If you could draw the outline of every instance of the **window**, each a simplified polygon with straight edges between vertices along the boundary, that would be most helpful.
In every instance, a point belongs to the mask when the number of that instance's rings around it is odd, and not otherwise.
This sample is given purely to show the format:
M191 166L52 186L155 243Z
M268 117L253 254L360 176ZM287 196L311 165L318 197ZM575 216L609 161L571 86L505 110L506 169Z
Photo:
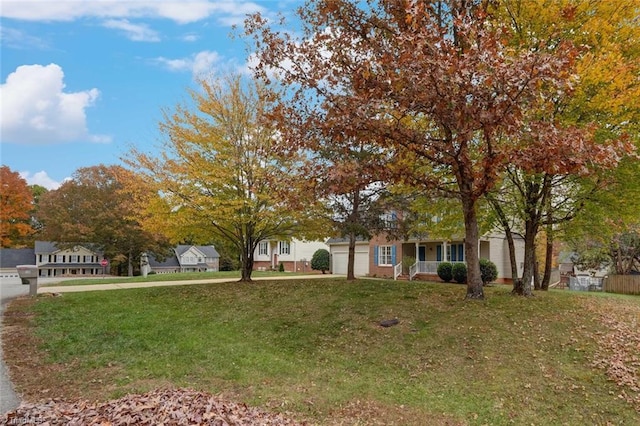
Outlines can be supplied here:
M69 256L70 258L70 263L78 263L79 261L79 256L77 255L71 255Z
M386 229L397 229L398 227L398 222L397 213L393 211L386 213L381 216L381 220L383 221L384 227Z
M279 249L279 254L282 255L289 255L290 253L290 243L286 241L281 241L279 244L280 248Z
M393 264L392 255L392 246L380 246L379 249L379 255L378 264L381 265L391 265Z
M268 255L268 242L264 241L266 242L260 242L258 245L258 255Z
M442 259L442 245L437 245L437 261L462 262L464 261L464 244L448 244L446 249L447 253L446 259Z

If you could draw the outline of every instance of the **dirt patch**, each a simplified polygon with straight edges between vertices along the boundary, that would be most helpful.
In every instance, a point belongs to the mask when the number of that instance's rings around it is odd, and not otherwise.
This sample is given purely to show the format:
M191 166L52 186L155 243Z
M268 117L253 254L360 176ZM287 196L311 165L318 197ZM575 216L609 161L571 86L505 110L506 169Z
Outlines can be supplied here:
M44 359L47 356L38 349L42 342L33 335L33 321L34 315L27 310L31 304L35 303L35 299L27 298L17 298L9 304L3 315L3 329L2 336L4 357L7 364L10 377L22 399L31 400L36 400L46 397L64 397L64 389L59 389L56 379L64 367L56 364L47 364Z
M355 400L347 404L343 407L331 414L327 424L334 426L382 426L405 425L418 425L420 424L438 426L462 426L467 425L459 420L445 414L439 415L413 409L403 406L390 406L374 401L367 401Z

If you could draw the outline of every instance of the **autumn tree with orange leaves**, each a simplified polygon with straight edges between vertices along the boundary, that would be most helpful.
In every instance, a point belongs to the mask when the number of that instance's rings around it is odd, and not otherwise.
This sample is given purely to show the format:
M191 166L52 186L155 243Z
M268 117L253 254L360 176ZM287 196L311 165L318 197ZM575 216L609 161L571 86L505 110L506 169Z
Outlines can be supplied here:
M167 256L170 248L169 241L162 232L148 230L144 223L150 219L148 208L158 196L144 180L141 176L120 166L99 165L79 169L57 189L44 194L40 197L37 219L41 224L40 237L57 243L61 247L74 245L80 243L90 244L100 249L111 262L111 266L130 276L134 273L134 266L139 264L142 253L147 252L161 259Z
M33 197L27 183L18 173L13 171L7 166L0 166L0 246L5 248L14 247L25 237L32 233L33 229L31 225L31 213L33 206Z
M478 202L496 185L507 165L527 161L527 157L518 154L526 143L548 153L569 141L592 142L591 128L548 120L548 116L532 116L526 111L551 109L555 94L571 92L578 50L569 42L554 40L553 50L541 39L537 49L524 50L509 45L514 29L491 18L488 8L491 2L451 1L405 1L399 0L358 2L343 0L312 0L297 12L304 25L302 39L271 27L269 22L257 13L247 21L246 33L253 38L256 51L256 74L267 81L277 79L292 92L273 110L273 116L290 126L287 114L297 110L298 123L322 133L351 135L366 132L372 143L387 151L392 159L386 167L393 170L393 181L409 182L420 192L436 191L459 200L465 223L465 252L468 266L467 299L484 299L478 253ZM286 142L303 148L306 142L289 138Z

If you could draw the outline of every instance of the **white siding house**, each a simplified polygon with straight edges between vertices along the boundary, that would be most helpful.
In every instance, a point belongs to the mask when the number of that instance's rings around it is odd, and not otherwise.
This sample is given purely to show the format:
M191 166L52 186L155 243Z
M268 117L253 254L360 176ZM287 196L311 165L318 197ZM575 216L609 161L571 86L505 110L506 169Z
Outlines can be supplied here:
M315 252L320 249L324 249L329 251L329 246L323 241L309 241L294 239L288 240L264 240L259 242L254 253L254 270L277 270L282 262L285 271L292 272L312 272L311 265L311 260Z

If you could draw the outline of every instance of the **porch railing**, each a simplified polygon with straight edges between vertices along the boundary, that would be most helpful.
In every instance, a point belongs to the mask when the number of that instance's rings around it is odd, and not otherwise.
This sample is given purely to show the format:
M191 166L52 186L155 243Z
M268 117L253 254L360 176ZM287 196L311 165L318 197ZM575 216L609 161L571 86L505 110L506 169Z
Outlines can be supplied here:
M411 281L415 276L418 272L418 264L417 262L409 267L409 280Z
M394 280L396 280L398 279L396 278L402 274L402 261L394 266Z
M409 280L413 279L416 275L421 273L426 274L436 275L438 267L444 261L418 261L414 264L410 268ZM451 263L466 263L464 262L460 262L452 261Z

